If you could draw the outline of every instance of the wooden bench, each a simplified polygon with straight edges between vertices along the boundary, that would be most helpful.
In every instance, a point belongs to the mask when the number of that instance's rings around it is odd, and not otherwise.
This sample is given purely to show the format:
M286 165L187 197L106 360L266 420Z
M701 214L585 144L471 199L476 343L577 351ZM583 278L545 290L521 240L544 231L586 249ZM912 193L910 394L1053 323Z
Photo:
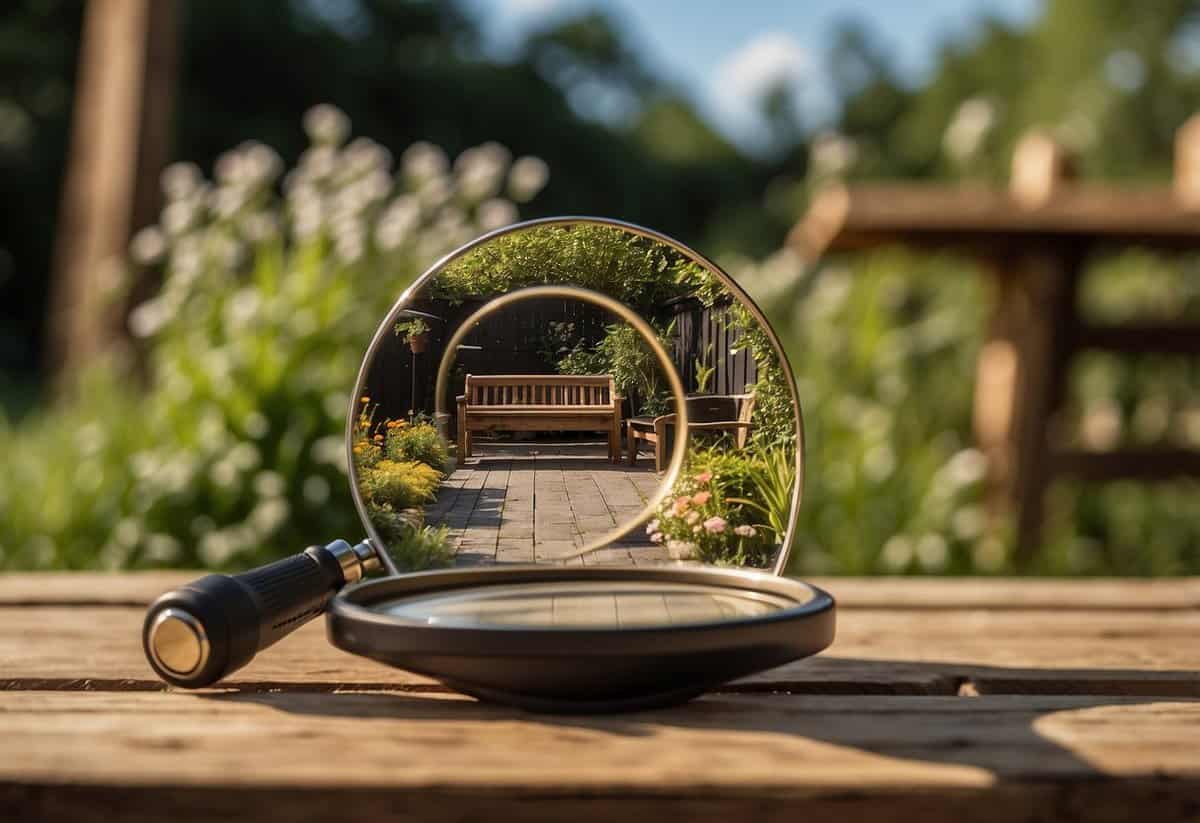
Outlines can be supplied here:
M472 457L472 433L482 431L601 431L607 433L610 462L620 462L621 397L616 391L613 377L608 375L473 375L467 374L463 395L457 397L457 435L459 456Z
M686 398L690 434L715 431L732 433L738 449L744 448L752 425L751 421L755 395L750 393L735 395L701 395ZM628 462L631 466L636 464L638 441L643 441L655 447L655 472L664 472L670 454L676 416L672 413L655 417L649 416L634 417L627 421Z

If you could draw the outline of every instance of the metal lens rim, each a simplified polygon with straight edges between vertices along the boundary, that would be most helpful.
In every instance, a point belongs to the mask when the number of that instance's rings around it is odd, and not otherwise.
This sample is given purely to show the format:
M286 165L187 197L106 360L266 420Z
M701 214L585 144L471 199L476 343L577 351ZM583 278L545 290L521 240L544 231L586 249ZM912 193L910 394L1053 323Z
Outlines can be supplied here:
M369 518L355 479L353 455L353 433L358 407L357 399L362 396L371 362L408 303L449 263L488 242L508 234L546 226L597 225L618 229L664 244L713 274L751 314L765 331L779 362L790 393L796 429L795 467L796 475L786 531L772 570L778 576L784 572L793 546L804 484L804 464L805 446L803 416L794 374L778 336L761 310L742 287L710 259L671 237L638 225L614 219L584 216L560 216L520 222L488 233L450 252L435 262L402 293L379 326L363 358L353 392L349 398L345 438L346 457L352 498L366 532L373 543L386 551L386 542L381 540Z

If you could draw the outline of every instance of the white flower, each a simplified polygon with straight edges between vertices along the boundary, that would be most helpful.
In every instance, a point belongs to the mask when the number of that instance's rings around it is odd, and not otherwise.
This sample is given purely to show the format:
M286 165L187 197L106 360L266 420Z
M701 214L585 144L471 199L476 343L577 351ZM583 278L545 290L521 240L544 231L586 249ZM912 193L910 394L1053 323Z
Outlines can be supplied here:
M858 147L854 140L838 133L827 131L818 135L812 144L810 152L810 164L814 174L819 177L835 177L845 174L854 164L858 155Z
M344 141L350 130L350 122L348 117L338 108L329 104L318 104L307 111L303 117L303 126L306 133L313 143L320 144L340 145Z
M459 193L470 202L478 202L493 196L498 192L503 182L511 156L507 149L497 143L491 142L464 151L455 161L455 169Z
M660 521L656 519L649 522L646 527L646 533L652 535L655 533L660 531Z
M168 200L181 200L192 194L201 182L202 176L198 167L192 163L178 162L170 165L164 170L160 178L160 184L163 193Z
M155 335L164 328L175 313L167 301L160 297L148 300L140 304L130 312L128 323L130 331L135 337L146 338Z
M328 501L330 494L330 484L325 478L318 475L313 475L306 478L303 484L303 496L308 503L315 505L321 505Z
M174 236L180 235L190 228L197 215L196 204L190 199L179 199L170 203L162 210L161 223L166 232Z
M539 193L547 184L549 177L549 167L544 161L537 157L531 156L524 156L514 162L509 173L508 190L510 197L517 202L527 202Z
M749 525L739 525L733 529L734 533L743 537L754 537L757 533L753 527Z
M133 238L130 245L130 253L136 262L143 265L150 265L161 260L167 249L166 241L162 231L152 226L140 230Z
M977 153L987 135L996 123L996 106L990 101L984 98L974 97L966 100L959 106L943 136L943 145L948 154L958 162L965 162Z
M946 564L948 556L948 547L945 538L937 534L926 534L919 539L916 546L916 555L922 567L934 571L941 570Z
M519 216L516 207L506 200L496 198L492 198L480 204L477 213L477 220L482 230L490 231L517 222Z
M694 557L696 552L696 545L690 542L675 540L669 540L666 545L671 559L684 560Z
M329 176L336 168L338 157L336 150L328 145L318 145L305 150L301 155L299 161L299 169L301 173L301 182L297 185L303 185L309 181L321 180Z
M427 142L420 141L413 144L402 154L401 161L404 175L418 183L443 175L448 168L448 160L443 150L439 147Z

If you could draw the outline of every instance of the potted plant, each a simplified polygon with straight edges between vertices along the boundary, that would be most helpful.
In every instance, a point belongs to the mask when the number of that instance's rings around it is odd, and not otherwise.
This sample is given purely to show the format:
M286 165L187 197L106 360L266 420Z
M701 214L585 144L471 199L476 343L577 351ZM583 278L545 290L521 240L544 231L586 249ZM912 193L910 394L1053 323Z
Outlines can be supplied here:
M428 334L431 327L420 318L414 318L398 322L394 328L395 333L407 341L411 350L415 354L420 354L426 352L428 345Z

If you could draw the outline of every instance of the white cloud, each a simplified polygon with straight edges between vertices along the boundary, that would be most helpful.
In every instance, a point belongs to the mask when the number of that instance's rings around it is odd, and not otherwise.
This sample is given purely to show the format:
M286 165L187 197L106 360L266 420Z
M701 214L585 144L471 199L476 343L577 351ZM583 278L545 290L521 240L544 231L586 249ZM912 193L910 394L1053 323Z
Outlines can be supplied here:
M794 84L803 79L813 67L812 55L792 36L782 32L768 32L759 36L734 52L718 66L714 80L714 93L722 107L738 110L756 106L761 95L777 84L784 83Z

